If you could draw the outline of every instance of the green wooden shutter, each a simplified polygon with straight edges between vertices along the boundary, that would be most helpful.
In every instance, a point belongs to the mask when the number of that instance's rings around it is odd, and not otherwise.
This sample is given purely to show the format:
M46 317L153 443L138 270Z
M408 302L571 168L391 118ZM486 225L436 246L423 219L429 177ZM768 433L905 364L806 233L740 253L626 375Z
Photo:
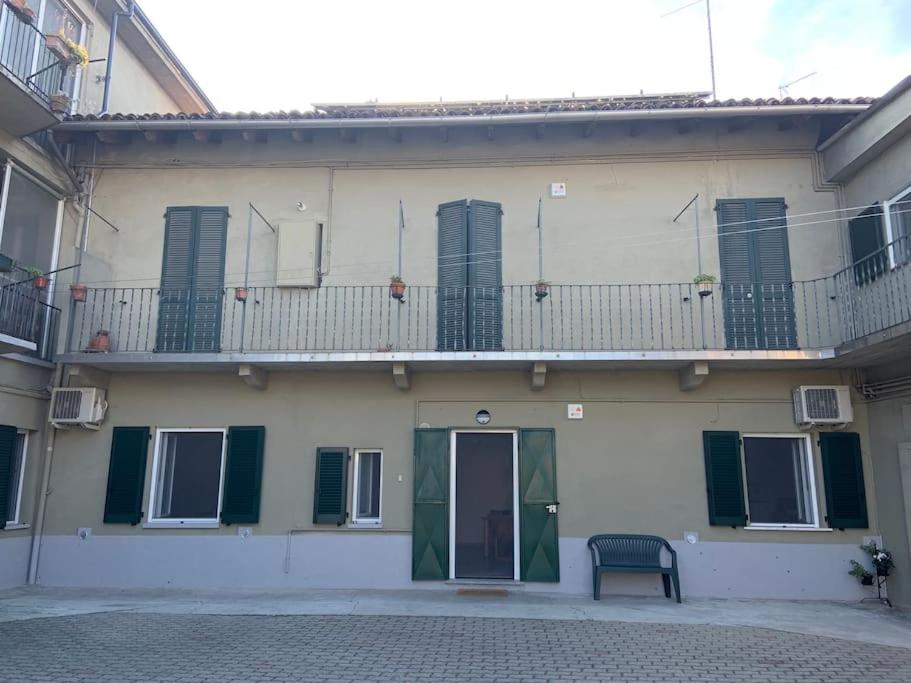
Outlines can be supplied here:
M347 516L347 476L349 455L347 448L317 448L313 520L313 524L335 524L340 526L345 523Z
M259 520L264 449L265 426L235 426L228 429L227 451L221 519L225 524L238 523L258 524Z
M519 433L520 539L520 574L522 581L559 582L560 574L557 513L549 511L549 506L558 505L556 482L555 434L553 429L521 429Z
M785 199L751 199L753 217L756 222L752 227L751 237L755 245L757 277L753 280L761 285L757 293L763 348L776 349L796 348L796 331L788 241Z
M704 431L703 436L709 519L710 524L725 526L745 526L746 521L741 460L740 436L738 432L728 431Z
M469 206L467 275L468 295L468 342L470 350L495 351L502 350L503 327L501 223L502 210L500 204L472 199Z
M458 351L467 349L466 302L466 289L468 282L467 256L468 252L468 203L466 199L440 205L437 214L438 219L437 338L437 348L441 351Z
M854 528L869 528L868 520L863 467L859 434L847 432L825 432L820 434L820 444L826 495L827 520L830 527L839 529Z
M716 206L718 224L720 271L724 301L724 323L727 347L732 349L755 348L759 346L756 309L753 298L753 279L751 253L751 241L748 233L750 216L747 202L743 200L719 200Z
M191 291L192 287L195 237L195 210L189 207L169 208L166 213L164 247L162 265L156 350L161 352L187 351Z
M17 428L14 426L0 425L0 529L5 529L10 498L17 493L9 489L12 478L12 469L15 455L17 438Z
M881 215L881 207L873 206L865 210L849 222L849 233L856 284L861 285L868 283L886 271L887 267L887 253L883 249L885 245L883 225Z
M449 432L445 429L416 429L414 439L414 478L412 558L412 580L446 580L449 576Z
M107 523L138 524L142 518L142 507L148 447L150 436L150 427L114 427L113 432L103 522Z
M224 293L224 277L228 210L223 207L199 207L197 211L196 243L193 294L191 302L190 330L191 350L198 352L218 352L220 348L220 335L222 304Z

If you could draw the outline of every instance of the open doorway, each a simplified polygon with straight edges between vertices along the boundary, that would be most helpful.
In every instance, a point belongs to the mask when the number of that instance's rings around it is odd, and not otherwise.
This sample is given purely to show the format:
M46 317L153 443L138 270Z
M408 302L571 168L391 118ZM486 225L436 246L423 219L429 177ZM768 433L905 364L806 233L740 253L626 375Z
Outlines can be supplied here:
M456 432L452 434L451 455L452 474L451 479L452 519L450 545L450 577L460 579L517 579L517 544L518 533L517 496L517 445L515 432Z

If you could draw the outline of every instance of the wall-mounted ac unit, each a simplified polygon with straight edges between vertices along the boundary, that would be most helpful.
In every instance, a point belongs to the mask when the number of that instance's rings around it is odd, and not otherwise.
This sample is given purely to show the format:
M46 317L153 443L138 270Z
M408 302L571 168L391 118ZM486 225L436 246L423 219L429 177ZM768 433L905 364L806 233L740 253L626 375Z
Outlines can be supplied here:
M805 426L820 425L844 425L853 422L853 410L850 398L850 391L848 386L801 386L796 388L793 393L793 399L795 422L799 425Z
M77 425L92 429L98 429L99 424L103 421L108 405L105 399L105 390L97 388L55 388L52 393L51 402L51 416L49 421L56 427L65 428L69 425Z

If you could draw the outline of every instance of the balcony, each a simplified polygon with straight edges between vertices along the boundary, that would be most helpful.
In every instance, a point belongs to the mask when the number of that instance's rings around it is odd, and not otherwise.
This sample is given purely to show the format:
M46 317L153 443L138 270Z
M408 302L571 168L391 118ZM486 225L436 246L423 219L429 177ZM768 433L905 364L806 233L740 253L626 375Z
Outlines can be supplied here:
M46 37L32 24L25 21L7 4L3 2L0 6L0 101L3 105L0 109L0 127L19 137L47 128L59 122L59 117L50 110L50 96L61 91L71 93L71 81L68 77L69 65L61 61L55 53L48 49Z
M636 284L566 284L550 286L545 296L539 298L533 285L456 289L409 285L401 301L391 298L388 286L332 286L310 289L251 287L244 301L230 288L207 292L145 288L89 288L84 302L75 303L65 362L98 364L161 364L262 363L294 365L338 361L479 361L654 362L706 360L805 362L809 364L834 358L842 351L903 333L911 318L911 267L888 268L879 253L826 278L777 284L717 284L704 297L692 283Z
M49 361L53 359L54 346L57 336L60 310L41 301L38 292L30 281L0 284L0 353L21 353L43 360Z

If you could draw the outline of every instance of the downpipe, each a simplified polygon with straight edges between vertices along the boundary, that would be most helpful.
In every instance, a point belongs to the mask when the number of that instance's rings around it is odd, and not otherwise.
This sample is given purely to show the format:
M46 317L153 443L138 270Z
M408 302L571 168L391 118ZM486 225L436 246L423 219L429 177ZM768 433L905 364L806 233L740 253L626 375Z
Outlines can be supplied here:
M105 82L104 86L102 106L99 115L107 114L109 108L110 92L114 62L114 56L120 17L131 18L134 16L136 7L134 0L129 0L128 8L126 11L122 10L118 10L113 13L110 29L110 34L106 65Z

